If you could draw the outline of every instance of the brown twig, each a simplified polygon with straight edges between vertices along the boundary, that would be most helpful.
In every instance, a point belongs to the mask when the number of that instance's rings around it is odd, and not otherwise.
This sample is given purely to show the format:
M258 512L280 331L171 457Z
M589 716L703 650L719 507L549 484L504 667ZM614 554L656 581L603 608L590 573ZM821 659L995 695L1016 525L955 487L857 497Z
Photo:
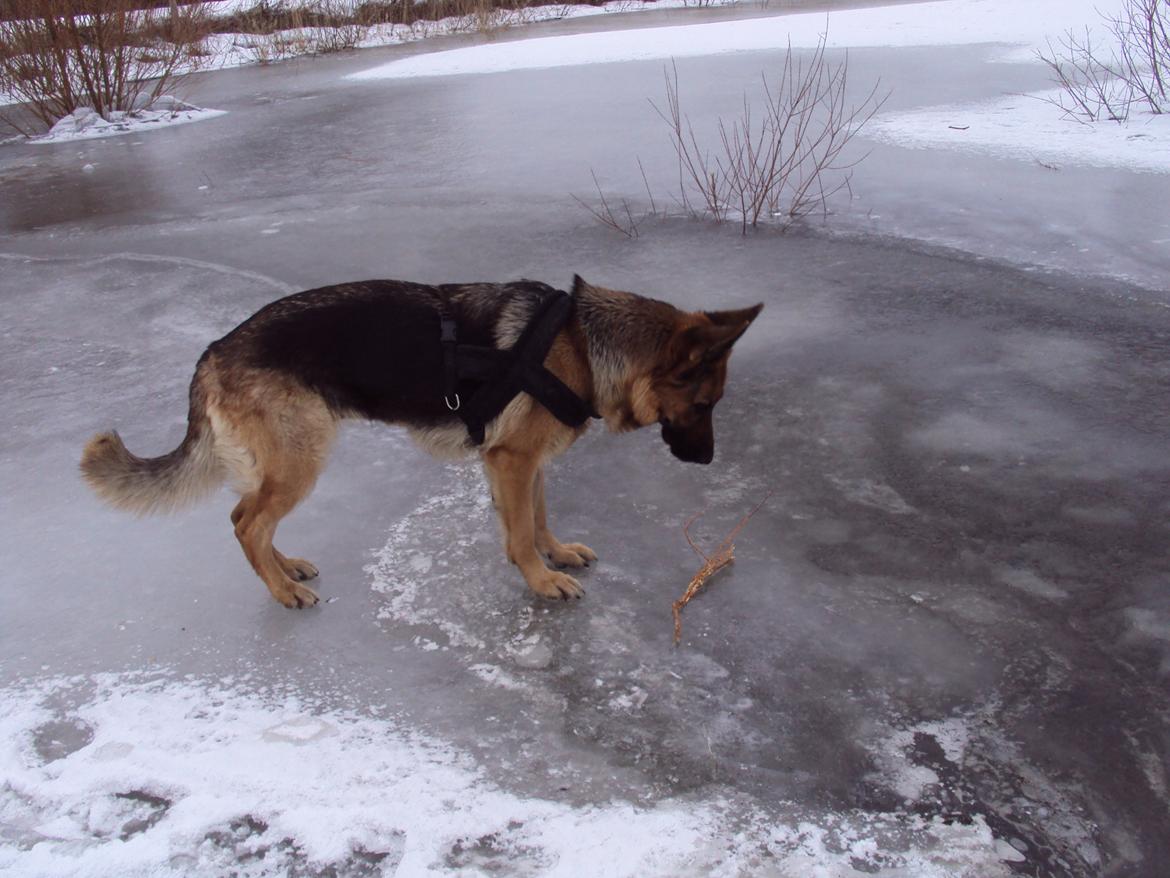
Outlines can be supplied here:
M684 594L671 605L674 621L674 645L679 645L682 630L681 611L716 573L734 562L734 539L753 516L758 512L771 496L773 492L769 491L751 511L745 515L725 537L713 553L709 556L702 552L690 534L690 528L705 512L700 511L689 518L683 528L684 536L692 549L704 562L702 566L691 579Z
M597 192L601 207L596 207L588 203L578 196L571 194L572 198L583 207L599 222L621 233L629 238L638 238L639 231L628 202L623 198L621 205L626 217L624 222L615 212L607 200L601 188L595 172L591 168L591 175Z

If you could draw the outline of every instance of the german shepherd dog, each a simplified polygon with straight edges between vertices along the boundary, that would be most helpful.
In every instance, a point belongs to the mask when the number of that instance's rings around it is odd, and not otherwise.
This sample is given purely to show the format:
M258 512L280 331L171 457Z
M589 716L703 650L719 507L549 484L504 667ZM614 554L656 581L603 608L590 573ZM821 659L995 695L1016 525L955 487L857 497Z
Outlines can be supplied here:
M486 428L483 444L476 449L464 425L444 401L437 301L456 320L462 341L506 350L517 340L542 296L557 292L538 282L430 286L381 280L331 286L294 294L267 305L206 350L198 362L190 388L187 432L177 450L148 460L129 453L116 431L98 434L85 446L81 473L101 498L114 506L142 514L171 510L201 497L229 478L241 495L230 518L246 558L276 600L287 607L312 607L319 596L303 583L319 575L313 563L281 554L272 543L278 524L313 489L341 419L360 418L404 425L421 445L439 457L479 452L501 522L506 552L533 591L546 598L580 598L584 590L574 577L545 565L542 555L559 568L586 566L597 557L587 545L558 541L546 523L543 467L549 459L567 449L586 427L569 428L526 393L519 393ZM730 350L764 306L726 311L684 312L665 302L594 286L574 277L571 315L554 339L543 366L594 409L611 430L621 432L657 423L672 454L683 461L708 464L714 455L712 410L723 394Z

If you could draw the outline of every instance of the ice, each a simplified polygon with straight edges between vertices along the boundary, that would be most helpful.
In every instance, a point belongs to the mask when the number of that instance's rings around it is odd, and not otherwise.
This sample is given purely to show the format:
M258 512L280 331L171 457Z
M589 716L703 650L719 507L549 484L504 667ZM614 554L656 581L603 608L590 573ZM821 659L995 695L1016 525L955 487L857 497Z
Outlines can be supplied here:
M668 196L678 165L646 99L663 95L660 61L355 83L343 77L420 50L416 45L217 73L190 82L193 102L230 111L222 120L132 137L0 148L0 407L0 555L6 586L0 659L0 872L22 875L290 874L777 875L1157 875L1170 857L1166 772L1170 508L1166 173L1062 162L1056 172L1019 153L864 141L852 189L826 220L752 233L683 217ZM595 429L547 469L551 524L558 536L591 544L601 560L580 576L588 596L568 606L536 600L506 558L480 465L430 460L401 429L348 422L313 495L280 525L276 545L321 567L321 606L298 613L279 607L255 578L232 536L228 490L174 518L133 519L101 507L76 475L80 447L95 430L118 428L136 454L163 454L183 437L190 371L207 344L274 297L316 285L379 275L431 282L532 277L565 287L574 274L696 308L767 305L732 357L709 468L674 461L652 429L616 437ZM1047 87L1039 64L964 40L1024 27L994 2L953 6L973 28L946 45L852 50L850 78L893 88L888 114L971 107ZM783 56L775 49L679 58L680 83L696 130L709 133ZM670 607L699 565L681 531L689 517L700 546L714 545L771 490L770 498L736 540L736 559L684 611L683 641L675 648ZM597 225L569 196L590 192L590 167L641 219L636 240ZM696 24L765 12L696 10L643 24ZM609 17L540 25L540 37L622 24ZM671 216L649 217L637 156ZM918 26L927 3L879 13Z

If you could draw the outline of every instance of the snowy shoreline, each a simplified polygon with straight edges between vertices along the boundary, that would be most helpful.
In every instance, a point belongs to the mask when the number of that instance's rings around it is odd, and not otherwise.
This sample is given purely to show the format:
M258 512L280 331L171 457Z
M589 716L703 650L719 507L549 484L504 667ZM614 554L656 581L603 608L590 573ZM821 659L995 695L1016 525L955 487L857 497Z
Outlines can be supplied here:
M1093 0L1035 0L1023 9L1012 0L936 0L818 12L784 9L769 17L534 37L417 54L350 74L345 79L358 82L453 75L477 75L565 66L700 57L721 54L812 48L825 35L829 49L993 44L1003 46L991 60L1038 64L1037 53L1053 36L1071 29L1100 27L1100 6ZM957 106L928 106L879 114L863 133L874 140L915 149L927 147L969 150L1048 165L1072 164L1124 168L1138 172L1170 173L1170 125L1165 118L1138 113L1128 122L1081 123L1065 117L1052 101L1052 90ZM92 125L93 120L62 121L50 132L30 139L36 143L50 143L135 132L214 117L221 111L187 108L185 112L139 114ZM615 0L602 6L547 5L516 11L496 10L496 24L501 28L559 19L688 7L688 0ZM216 34L209 38L210 58L201 69L211 71L258 63L270 52L265 41L277 40L286 45L307 45L308 33L282 32L272 35ZM405 25L373 25L358 43L361 48L398 45L477 29L465 16ZM245 0L225 0L215 5L215 14L223 17L246 6ZM739 0L713 0L712 6L735 6Z
M502 44L487 44L412 56L348 75L348 79L360 81L457 75L478 75L588 64L677 59L725 54L815 48L823 37L829 49L890 48L921 46L997 45L1011 48L997 50L989 61L1040 64L1037 55L1053 37L1071 29L1101 27L1100 11L1108 9L1094 0L1034 0L1023 8L1014 0L939 0L933 2L815 13L790 13L778 17L535 38ZM1008 96L996 101L945 107L922 107L877 115L862 135L909 148L935 147L969 149L1007 158L1123 168L1141 172L1170 173L1170 117L1137 112L1129 122L1083 122L1068 118L1054 102L1055 91Z

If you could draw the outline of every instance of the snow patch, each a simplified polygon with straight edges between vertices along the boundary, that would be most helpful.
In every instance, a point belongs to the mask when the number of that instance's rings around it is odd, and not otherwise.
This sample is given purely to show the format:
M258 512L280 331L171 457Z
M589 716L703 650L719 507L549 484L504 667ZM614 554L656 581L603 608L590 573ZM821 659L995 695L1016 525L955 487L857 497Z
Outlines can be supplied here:
M337 734L337 727L319 718L308 716L298 716L263 731L264 740L272 742L285 742L300 746L308 744L323 738Z
M890 486L867 478L850 479L830 474L829 479L850 501L896 515L905 515L914 514L916 510L909 504Z
M1099 21L1097 9L1118 5L1119 0L1102 4L1096 0L1033 0L1023 5L1016 0L945 0L938 2L816 13L782 14L775 17L623 31L578 34L481 45L401 59L347 76L356 80L487 73L591 64L692 57L751 51L778 51L791 44L795 48L814 48L826 33L829 48L1005 43L1040 48L1048 36Z
M93 741L62 760L46 764L26 744L51 703L80 681L59 680L0 692L0 772L7 782L0 791L0 811L8 828L0 840L0 871L11 874L58 876L217 874L251 862L240 874L275 875L333 870L350 874L355 863L381 863L388 874L415 875L443 868L453 852L493 834L540 853L543 861L557 865L549 874L569 875L596 857L596 839L615 839L620 850L606 849L612 875L679 874L712 814L710 806L639 809L622 804L580 809L543 800L526 800L494 788L467 759L437 741L410 733L391 720L322 712L306 705L270 703L257 694L209 683L152 681L108 675L96 679L96 693L76 710L95 731Z
M225 115L224 111L196 107L163 95L147 108L129 112L113 111L104 118L91 108L81 108L57 121L47 133L29 138L28 142L37 144L56 143L115 136L125 134L139 134L148 130L200 121ZM93 170L90 165L83 170Z
M781 875L846 875L863 862L866 871L936 878L1008 875L1002 861L1011 858L979 817L967 826L912 815L763 810L749 801L711 799L665 800L647 808L616 801L583 807L510 793L490 783L468 757L433 737L412 732L394 719L338 711L221 683L107 674L90 679L57 679L0 690L0 811L6 828L0 838L0 872L42 876L138 876L235 873L252 876L337 873L417 875L465 869L475 873L526 872L551 876L597 875L600 862L607 876L730 876L754 872L763 859ZM59 714L67 702L71 719L92 729L92 740L58 761L45 762L30 745L36 729Z
M442 605L426 601L422 592L456 590L473 600L477 590L474 583L466 582L483 565L479 557L487 553L492 539L490 501L479 470L474 464L460 463L445 467L454 489L431 497L391 528L386 543L365 570L372 578L371 589L387 599L378 613L378 619L413 625L432 626L443 633L451 646L463 646L481 650L487 647L484 641L459 622L452 619L442 610ZM437 562L434 556L419 552L418 545L433 545L437 539L443 548ZM499 557L498 541L491 547L492 557Z
M1135 113L1129 122L1082 123L1068 117L1050 102L1059 94L1055 90L1022 95L1013 95L981 103L930 107L884 114L870 121L863 134L883 142L914 149L950 148L1036 162L1056 171L1064 164L1130 169L1155 173L1170 173L1170 116Z
M525 684L503 669L495 665L484 663L469 665L468 670L477 677L490 685L504 689L516 691L527 689Z
M1033 596L1048 600L1062 600L1068 597L1068 592L1056 585L1040 577L1030 570L1020 568L1006 567L997 572L997 577L1003 582L1013 588Z

